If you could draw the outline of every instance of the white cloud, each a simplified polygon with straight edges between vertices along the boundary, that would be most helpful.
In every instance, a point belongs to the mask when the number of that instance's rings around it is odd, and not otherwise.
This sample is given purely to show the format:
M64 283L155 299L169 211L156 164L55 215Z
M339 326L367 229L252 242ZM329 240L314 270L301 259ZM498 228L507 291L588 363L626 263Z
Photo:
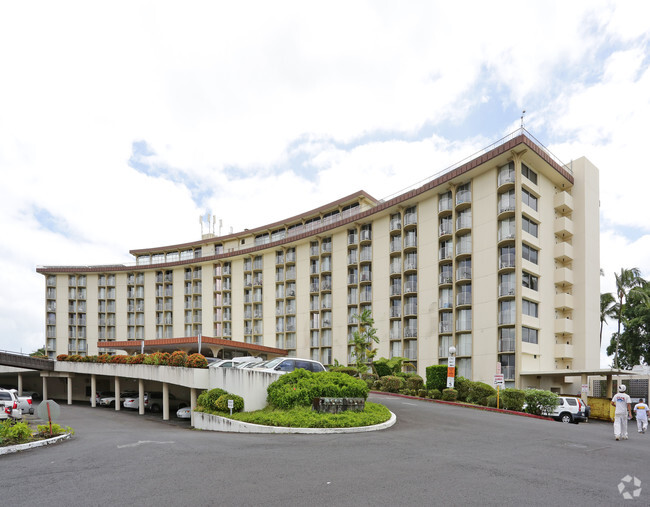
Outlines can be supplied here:
M526 126L565 161L585 155L601 168L601 206L603 226L603 267L610 271L636 265L650 275L650 260L645 256L648 228L643 199L649 171L642 151L650 109L649 22L642 2L470 2L410 2L404 5L372 2L257 2L156 2L115 2L104 8L88 2L39 2L4 4L0 7L0 121L0 233L9 240L1 251L0 348L35 348L43 343L42 302L43 278L33 272L36 264L88 264L129 261L128 250L195 240L199 237L198 215L208 210L223 220L224 230L250 228L294 215L362 188L379 199L428 177L493 141L492 132L506 132L519 125L519 110L527 108ZM129 166L133 143L142 140L156 153L146 160L169 174L139 172ZM476 109L494 102L504 115L472 117L472 135L448 137L445 128L464 126ZM65 234L43 229L33 211L46 212Z

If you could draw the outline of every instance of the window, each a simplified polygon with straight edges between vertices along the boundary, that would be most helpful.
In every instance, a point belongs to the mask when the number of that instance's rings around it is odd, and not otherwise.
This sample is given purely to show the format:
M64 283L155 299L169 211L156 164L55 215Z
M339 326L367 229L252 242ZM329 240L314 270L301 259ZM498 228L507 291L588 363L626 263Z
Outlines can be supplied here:
M533 302L525 299L523 299L522 304L522 313L529 316L534 317L538 317L538 303Z
M515 327L505 327L499 329L499 352L510 352L515 351Z
M498 212L501 213L508 211L515 211L515 190L508 190L510 191L499 194L498 199Z
M538 277L529 273L525 272L522 272L522 285L527 288L529 288L533 290L538 291Z
M537 197L532 194L526 190L522 188L522 200L524 204L525 204L534 210L537 211Z
M522 227L523 231L527 232L533 236L538 238L538 224L535 222L531 220L526 217L522 217Z
M524 244L523 246L522 244L522 258L531 262L534 264L538 264L538 251L534 248Z
M514 300L507 300L499 302L499 319L498 323L501 325L506 324L515 324L516 314L516 308Z
M511 217L506 219L498 221L498 237L499 241L515 238L515 217Z
M539 343L538 342L538 330L526 327L522 327L522 341L525 342L535 344Z
M522 175L532 182L532 183L537 184L537 174L531 169L524 164L522 162Z

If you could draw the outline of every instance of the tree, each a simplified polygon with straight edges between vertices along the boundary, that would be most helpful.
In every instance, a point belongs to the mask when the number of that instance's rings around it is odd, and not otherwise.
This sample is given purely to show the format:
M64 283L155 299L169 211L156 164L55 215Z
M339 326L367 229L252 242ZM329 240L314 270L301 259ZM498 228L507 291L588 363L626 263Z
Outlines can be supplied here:
M602 345L602 339L603 327L607 322L607 318L611 317L616 318L617 313L616 301L612 293L601 293L600 296L600 345Z
M620 274L615 273L616 285L616 292L618 299L618 313L617 317L618 325L618 329L615 338L615 345L614 366L617 370L619 367L619 354L621 331L621 326L623 322L623 317L624 305L627 301L627 297L628 293L632 288L640 286L645 282L641 277L640 270L637 268L626 269L622 268Z
M45 347L42 347L31 353L30 352L30 356L35 357L45 357L46 359L47 355L45 349Z
M370 310L364 310L360 315L356 314L352 317L358 322L358 330L353 333L353 357L360 376L368 370L367 361L372 362L372 359L376 353L376 349L373 348L373 343L379 343L379 339L376 335L377 330L374 327L374 319L372 318Z
M621 320L624 324L624 329L620 334L616 333L608 349L609 354L615 352L616 345L619 345L618 364L626 369L638 364L648 364L650 359L650 285L646 283L639 287L634 287L628 292L625 304L621 313Z

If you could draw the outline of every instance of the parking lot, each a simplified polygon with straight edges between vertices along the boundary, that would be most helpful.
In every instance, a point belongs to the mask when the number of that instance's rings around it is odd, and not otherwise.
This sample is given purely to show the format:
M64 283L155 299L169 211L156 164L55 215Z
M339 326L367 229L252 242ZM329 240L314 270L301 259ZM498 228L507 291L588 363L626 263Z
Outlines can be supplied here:
M135 505L237 505L372 504L429 505L433 504L470 505L547 505L551 504L610 505L625 502L617 487L628 474L650 489L650 476L647 465L650 458L650 436L631 432L629 441L614 442L611 424L596 421L575 425L488 412L397 397L371 395L370 400L386 404L399 418L395 427L379 432L342 435L255 435L205 432L189 429L188 421L163 421L158 413L141 416L134 412L92 408L87 404L62 405L59 424L72 426L77 431L73 439L56 445L2 457L2 467L12 505L103 505L129 503ZM650 492L643 488L640 499L647 505ZM30 485L28 496L23 495L27 479Z

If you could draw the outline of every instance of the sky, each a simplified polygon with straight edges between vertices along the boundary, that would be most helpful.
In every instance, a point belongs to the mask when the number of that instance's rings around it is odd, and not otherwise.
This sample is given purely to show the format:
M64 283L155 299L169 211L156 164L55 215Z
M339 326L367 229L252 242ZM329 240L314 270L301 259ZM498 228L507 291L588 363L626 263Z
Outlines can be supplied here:
M650 215L647 201L650 173L646 150L650 112L650 6L644 1L457 1L348 1L132 2L2 2L0 15L0 349L30 352L44 345L44 277L35 272L38 265L90 265L133 261L128 250L200 240L200 216L215 215L224 235L289 217L362 189L380 199L420 181L473 154L519 127L523 109L525 128L565 164L584 155L600 169L601 293L614 290L614 272L634 267L650 278ZM607 343L615 324L608 324L603 341ZM601 367L612 363L601 351Z

